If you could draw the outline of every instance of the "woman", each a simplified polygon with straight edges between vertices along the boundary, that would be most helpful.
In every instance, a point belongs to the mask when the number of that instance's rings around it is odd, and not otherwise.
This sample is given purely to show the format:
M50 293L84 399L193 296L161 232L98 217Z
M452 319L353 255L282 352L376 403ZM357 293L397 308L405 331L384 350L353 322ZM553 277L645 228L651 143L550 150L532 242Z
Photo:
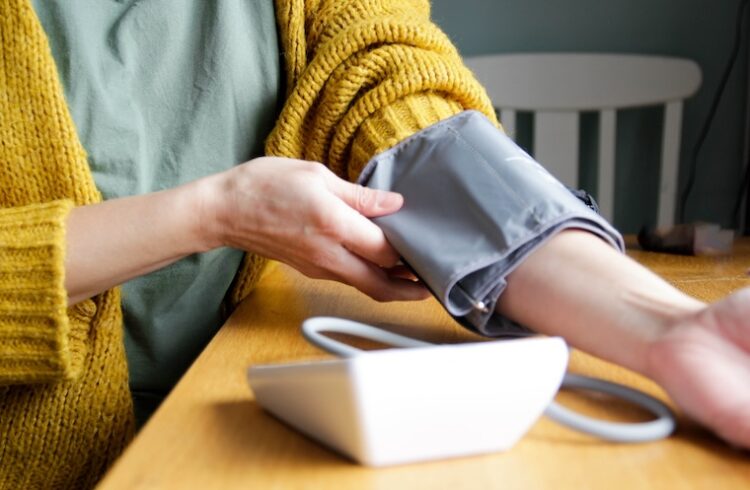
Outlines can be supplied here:
M336 175L354 180L374 155L467 109L478 110L494 123L493 107L446 37L430 21L426 1L324 1L192 2L60 2L0 1L0 138L1 200L0 261L3 298L0 314L0 488L83 488L93 486L131 438L135 427L133 400L143 421L232 309L250 292L267 257L287 262L310 276L343 281L382 301L425 298L425 289L396 266L399 255L367 217L392 214L404 204L400 195L349 184ZM544 333L563 335L574 345L653 377L690 414L735 444L750 446L750 420L743 410L749 400L750 347L746 342L750 309L747 290L709 307L678 292L619 253L602 236L618 241L601 221L590 217L591 229L571 224L541 236L503 270L509 284L494 308L504 316ZM718 374L735 388L717 393L711 380ZM557 307L554 319L549 308L533 308L541 301Z

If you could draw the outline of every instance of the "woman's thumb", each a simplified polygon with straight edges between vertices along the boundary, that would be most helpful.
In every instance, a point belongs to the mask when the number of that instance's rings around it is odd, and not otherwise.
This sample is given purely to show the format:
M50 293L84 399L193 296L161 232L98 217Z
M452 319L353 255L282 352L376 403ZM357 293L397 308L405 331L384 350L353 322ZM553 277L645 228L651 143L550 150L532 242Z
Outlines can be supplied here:
M398 193L373 189L341 180L342 185L337 189L333 189L333 192L346 203L361 214L367 217L375 217L392 213L397 211L403 206L403 196Z

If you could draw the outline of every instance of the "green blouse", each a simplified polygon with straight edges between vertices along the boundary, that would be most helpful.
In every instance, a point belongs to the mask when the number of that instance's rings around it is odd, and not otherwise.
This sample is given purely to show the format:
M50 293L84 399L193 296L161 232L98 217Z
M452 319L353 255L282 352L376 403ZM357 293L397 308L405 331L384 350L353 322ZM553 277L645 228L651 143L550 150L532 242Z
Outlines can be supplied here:
M272 0L220 0L207 2L176 0L34 0L34 6L48 36L68 103L97 185L105 199L158 191L221 171L263 154L263 143L278 113L281 72ZM242 251L225 248L193 256L123 285L123 305L126 349L137 418L143 423L222 324L222 302L242 259Z

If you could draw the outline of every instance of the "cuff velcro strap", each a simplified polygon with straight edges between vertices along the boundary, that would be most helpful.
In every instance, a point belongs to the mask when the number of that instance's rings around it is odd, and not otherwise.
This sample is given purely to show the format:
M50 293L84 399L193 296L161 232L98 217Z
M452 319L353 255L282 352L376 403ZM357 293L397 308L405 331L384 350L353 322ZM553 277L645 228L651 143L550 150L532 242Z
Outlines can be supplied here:
M523 328L493 314L496 302L506 285L506 276L544 241L565 228L585 229L597 235L618 249L624 250L621 236L613 227L574 196L558 181L479 112L467 111L425 129L372 159L362 173L360 183L369 187L402 193L406 202L398 213L374 219L404 260L425 283L452 316L463 324L486 335L511 334Z

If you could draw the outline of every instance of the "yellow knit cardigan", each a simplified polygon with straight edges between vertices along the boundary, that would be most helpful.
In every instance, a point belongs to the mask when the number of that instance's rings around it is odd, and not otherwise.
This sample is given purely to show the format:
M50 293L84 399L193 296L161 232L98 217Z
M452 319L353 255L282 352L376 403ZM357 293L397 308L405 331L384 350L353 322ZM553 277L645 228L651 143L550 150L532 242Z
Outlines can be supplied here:
M45 35L28 0L0 0L0 488L91 488L132 437L134 427L123 342L119 292L116 288L68 309L64 281L65 223L71 207L101 201L70 117ZM286 72L286 103L266 146L268 154L322 161L340 175L355 179L370 157L425 127L468 108L480 110L495 120L491 104L445 35L430 20L427 0L276 0L276 13ZM258 277L265 260L248 254L228 299L231 307L246 296Z

